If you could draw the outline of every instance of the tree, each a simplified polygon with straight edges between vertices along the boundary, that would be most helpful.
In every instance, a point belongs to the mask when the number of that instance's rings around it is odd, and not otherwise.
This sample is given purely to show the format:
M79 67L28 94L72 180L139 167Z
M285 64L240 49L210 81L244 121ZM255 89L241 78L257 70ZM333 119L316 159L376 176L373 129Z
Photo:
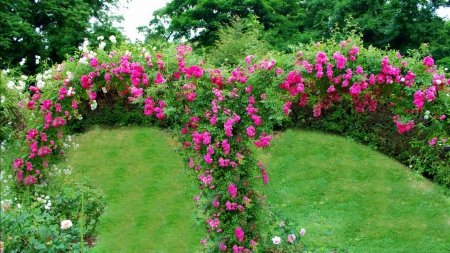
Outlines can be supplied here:
M68 0L64 1L56 0L37 0L33 1L27 0L5 0L0 3L0 67L4 69L19 63L24 58L26 59L24 73L31 74L39 70L35 57L36 55L40 56L41 60L48 59L54 62L59 62L63 60L67 54L73 54L79 44L83 42L84 38L88 37L97 31L107 31L115 35L119 35L120 31L116 28L112 28L112 20L117 19L117 16L109 16L108 12L112 9L117 7L118 0ZM93 24L89 21L96 20Z
M448 1L408 0L344 0L336 1L311 0L306 1L308 13L306 27L307 29L318 30L326 38L331 37L335 26L341 27L345 27L349 20L356 25L358 32L362 33L365 46L372 45L379 48L384 48L388 46L392 49L398 50L403 54L409 50L418 48L423 43L429 43L439 48L446 41L442 39L447 37L448 32L444 29L445 21L436 14L437 8L448 6ZM443 58L438 56L434 55L437 58Z
M447 43L448 33L443 19L436 14L436 10L441 7L450 6L449 1L443 0L341 0L337 1L321 0L306 0L302 1L286 0L249 0L245 1L229 0L173 0L164 7L154 13L155 18L150 22L150 29L146 30L149 36L163 35L166 40L184 38L201 46L210 47L218 38L219 28L224 25L229 26L233 15L245 18L251 15L256 15L264 30L264 39L270 43L276 50L289 50L288 45L308 42L312 40L318 41L332 37L336 27L345 28L351 22L363 36L365 46L371 45L381 48L389 47L398 50L403 54L410 49L416 49L423 43L431 43L435 59L443 58L449 51Z
M283 1L277 0L249 0L245 1L231 0L173 0L164 7L154 12L154 19L149 22L150 28L147 32L149 37L156 34L162 35L167 40L185 38L192 42L196 42L201 46L211 46L218 38L218 32L221 26L229 26L233 17L237 16L243 18L253 15L259 18L259 21L267 32L269 42L274 46L282 46L288 44L285 42L294 41L301 37L301 30L305 14L302 1L290 0Z

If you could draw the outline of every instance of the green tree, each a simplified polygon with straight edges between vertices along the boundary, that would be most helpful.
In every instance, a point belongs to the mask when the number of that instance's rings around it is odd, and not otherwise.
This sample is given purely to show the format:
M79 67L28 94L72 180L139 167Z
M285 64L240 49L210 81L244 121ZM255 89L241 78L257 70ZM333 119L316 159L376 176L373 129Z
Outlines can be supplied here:
M66 54L73 54L79 44L82 43L85 37L95 36L95 32L109 32L109 35L119 35L120 31L116 28L112 28L112 21L118 17L108 15L112 8L116 8L119 0L3 0L0 4L0 68L6 68L18 64L22 58L26 59L23 71L29 74L39 71L39 65L36 64L35 55L39 55L41 60L48 59L53 62L61 62L66 56ZM90 20L97 20L91 24Z
M423 0L344 0L335 1L315 0L306 0L306 7L308 11L306 29L318 31L323 37L328 38L332 36L334 27L345 27L349 20L354 24L362 35L365 46L372 45L379 48L384 48L388 46L392 49L398 50L402 53L406 53L410 49L416 49L423 43L427 43L432 44L437 54L435 57L439 58L443 58L442 47L447 47L445 38L448 38L448 32L445 28L445 21L436 14L437 8L448 6L448 1L437 0L433 1Z
M263 58L268 52L269 45L261 37L262 28L259 22L254 18L242 19L236 16L231 22L231 26L225 26L219 29L218 34L219 39L215 42L215 47L212 47L206 55L208 62L216 67L236 67L239 63L243 62L245 57L252 54L257 58Z
M301 33L303 21L305 18L305 13L302 1L290 0L249 0L245 1L233 0L173 0L164 7L154 12L154 19L149 22L150 29L147 29L147 36L161 35L167 40L185 38L192 42L196 42L201 46L211 46L219 38L218 34L220 27L230 25L233 17L237 16L243 18L249 17L251 15L258 17L260 22L267 33L267 39L273 46L284 47L279 49L287 49L286 45L295 41L302 37Z

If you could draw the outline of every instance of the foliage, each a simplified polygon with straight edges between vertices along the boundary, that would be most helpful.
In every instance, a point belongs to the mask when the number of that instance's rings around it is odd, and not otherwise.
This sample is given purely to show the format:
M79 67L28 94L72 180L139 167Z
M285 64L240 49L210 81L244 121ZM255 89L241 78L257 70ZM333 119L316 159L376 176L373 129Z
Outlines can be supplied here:
M90 184L78 184L74 185L66 184L57 187L53 180L53 185L40 188L36 186L32 195L32 189L19 193L14 191L9 195L2 192L1 226L0 231L6 252L49 252L80 251L84 246L80 238L80 233L83 234L84 239L90 241L96 234L96 227L98 224L100 215L103 213L106 206L104 196ZM70 227L64 227L64 222L70 221ZM82 209L82 202L84 202L84 209Z
M120 17L106 15L111 8L115 8L118 2L117 0L80 0L60 1L56 0L34 1L21 0L17 1L5 0L0 5L0 44L0 68L4 69L13 67L22 62L22 71L28 75L43 71L36 62L39 60L43 61L60 62L65 59L67 55L72 55L83 41L85 37L95 38L107 31L109 35L115 35L119 37L120 31L111 26L113 20L120 20ZM96 20L91 25L91 19ZM93 29L88 32L89 27Z

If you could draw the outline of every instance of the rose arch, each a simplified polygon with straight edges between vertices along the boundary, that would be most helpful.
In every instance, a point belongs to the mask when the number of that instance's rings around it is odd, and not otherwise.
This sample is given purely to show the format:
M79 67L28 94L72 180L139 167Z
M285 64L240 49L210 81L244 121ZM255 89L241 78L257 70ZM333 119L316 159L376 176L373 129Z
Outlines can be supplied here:
M354 38L339 42L331 42L299 46L295 54L272 54L263 59L254 59L251 54L229 73L209 66L202 59L195 56L189 46L162 46L150 49L133 46L126 46L107 53L101 49L95 52L85 49L73 58L52 68L46 75L51 75L52 80L45 85L39 82L29 88L30 98L19 103L20 108L34 112L36 119L27 125L21 137L24 144L23 152L15 160L13 166L17 183L24 187L30 187L46 179L50 163L59 153L64 134L64 126L70 121L83 120L77 108L83 103L89 103L91 109L95 110L97 106L97 96L101 93L112 93L142 107L142 114L162 120L171 120L186 158L186 166L195 176L200 191L195 198L205 223L206 235L200 241L208 252L226 251L247 252L262 248L269 249L271 244L265 233L265 200L255 186L260 182L267 184L269 180L267 168L251 154L254 148L263 149L271 144L273 126L285 124L293 105L298 106L314 105L314 116L319 117L323 111L337 102L346 100L354 104L355 112L376 111L379 104L390 104L392 108L392 126L401 134L414 128L414 117L435 100L448 84L448 80L439 71L430 57L416 58L404 58L396 52L362 48L360 39ZM445 117L435 124L447 124ZM445 113L434 111L438 118ZM442 132L438 139L444 137L448 133ZM294 249L298 244L294 243L288 246Z

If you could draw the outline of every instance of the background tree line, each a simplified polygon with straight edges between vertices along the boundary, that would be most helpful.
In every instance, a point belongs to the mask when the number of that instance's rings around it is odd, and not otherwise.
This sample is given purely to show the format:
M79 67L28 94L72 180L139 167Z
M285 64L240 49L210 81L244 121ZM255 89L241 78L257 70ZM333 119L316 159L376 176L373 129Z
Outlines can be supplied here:
M226 28L238 17L247 21L240 26L240 32L249 36L248 40L258 40L258 49L262 45L281 51L290 51L289 45L323 40L334 36L336 27L342 28L351 23L362 34L365 46L372 45L379 48L389 48L399 50L403 55L411 49L416 49L423 43L429 43L430 53L439 64L450 65L450 43L447 39L450 34L450 24L436 14L437 8L450 6L449 0L301 0L172 0L163 8L156 11L148 26L139 28L146 36L146 41L164 40L168 41L184 39L192 43L196 48L211 53L220 45L220 36L226 36ZM124 37L119 28L113 25L113 21L121 21L121 16L111 15L111 10L116 8L119 0L5 0L0 3L0 67L4 69L15 66L25 58L25 63L21 70L30 75L39 71L39 65L35 64L35 54L54 63L62 61L66 56L72 54L87 37L91 43L95 43L97 36L114 35L120 39ZM234 38L246 39L238 36Z

